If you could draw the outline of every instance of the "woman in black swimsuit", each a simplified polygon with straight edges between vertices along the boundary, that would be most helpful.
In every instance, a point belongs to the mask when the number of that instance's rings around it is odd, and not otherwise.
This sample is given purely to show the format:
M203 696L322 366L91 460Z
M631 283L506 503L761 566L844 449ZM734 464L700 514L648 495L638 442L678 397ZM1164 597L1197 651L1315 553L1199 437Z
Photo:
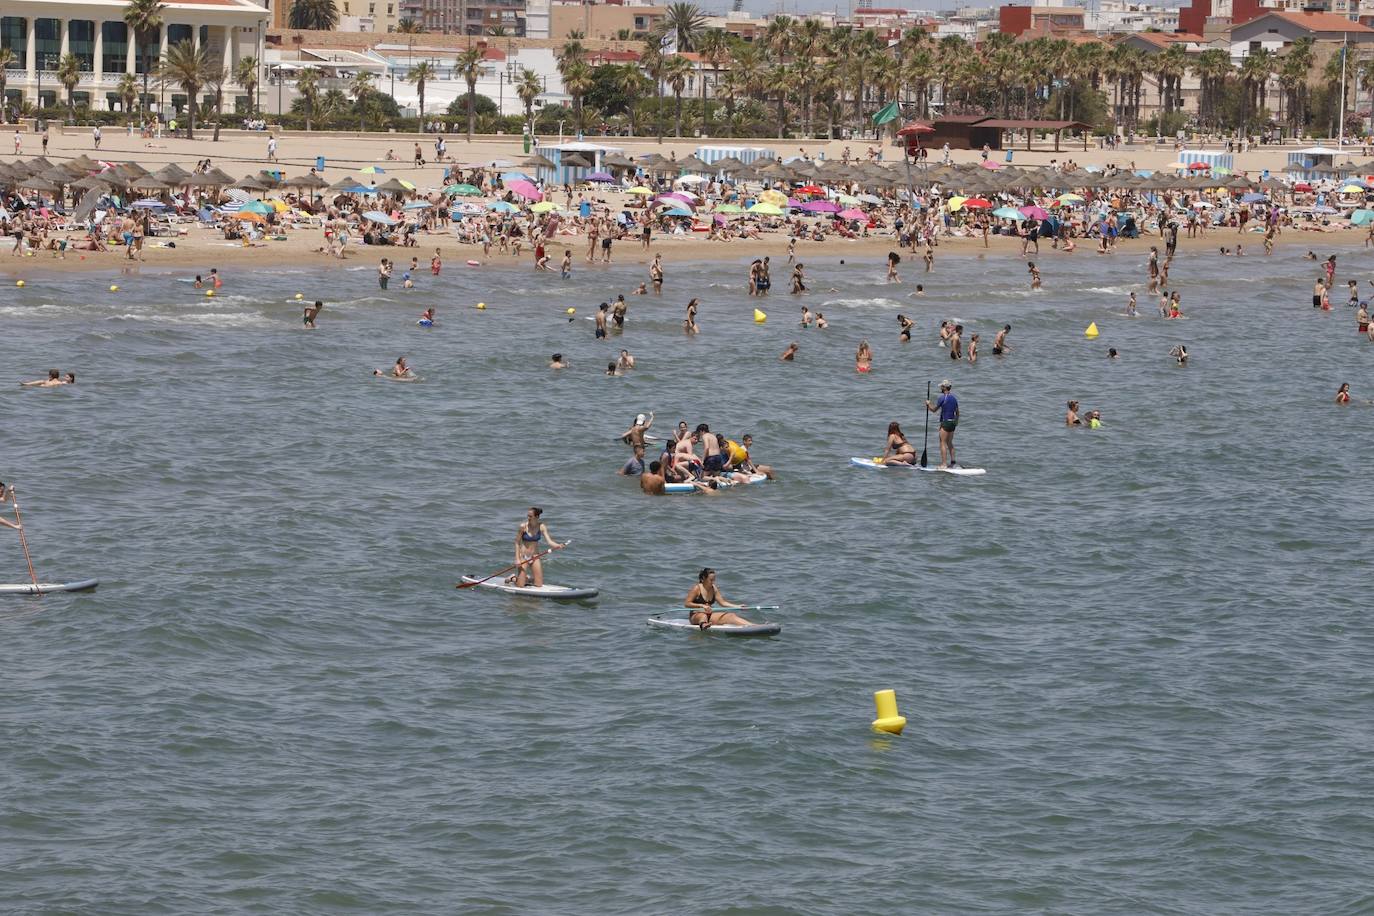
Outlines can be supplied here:
M738 608L742 606L727 601L719 591L716 585L716 574L714 569L705 568L700 571L697 582L692 588L683 603L689 610L689 621L704 630L715 624L747 626L752 626L752 623L732 612L711 610L713 606L724 608Z
M533 582L533 587L543 587L542 562L538 557L541 552L540 545L546 539L550 550L562 549L565 545L556 542L549 533L545 524L541 521L542 509L532 506L528 511L526 519L518 528L515 540L515 561L520 567L513 578L513 584L517 587L524 587L527 582L527 571Z

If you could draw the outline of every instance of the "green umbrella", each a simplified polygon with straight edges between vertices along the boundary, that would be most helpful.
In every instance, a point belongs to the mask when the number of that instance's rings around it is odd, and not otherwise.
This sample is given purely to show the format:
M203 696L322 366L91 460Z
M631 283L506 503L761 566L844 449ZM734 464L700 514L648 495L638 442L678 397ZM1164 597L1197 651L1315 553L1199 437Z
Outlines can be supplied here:
M448 186L444 189L444 193L451 195L462 196L480 196L482 192L476 187L469 184L456 184Z
M725 204L716 208L716 211L722 213L739 213L744 212L742 207L734 204Z
M256 213L264 215L275 213L274 207L260 200L254 200L245 204L240 208L240 212L251 213Z

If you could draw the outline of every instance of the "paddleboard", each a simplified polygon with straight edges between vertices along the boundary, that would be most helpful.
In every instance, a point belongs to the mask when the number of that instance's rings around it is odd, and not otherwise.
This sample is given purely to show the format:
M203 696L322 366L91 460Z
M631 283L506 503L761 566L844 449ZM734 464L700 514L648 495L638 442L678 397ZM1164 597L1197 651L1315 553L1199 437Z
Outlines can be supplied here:
M742 481L737 480L720 484L718 489L728 489L738 486L756 484L768 480L765 474L754 474ZM696 486L689 483L667 483L664 490L668 494L687 494L699 492Z
M987 473L985 469L979 468L956 467L950 468L942 468L934 466L918 467L921 471L936 473L945 473L960 476L981 476Z
M763 623L746 626L721 624L713 625L704 630L699 626L691 623L684 617L667 617L663 615L654 615L646 620L649 626L667 630L721 635L726 636L768 636L780 634L782 627L781 623Z
M466 575L460 580L465 583L477 583L477 587L487 588L513 595L560 600L595 598L599 593L596 588L581 588L546 584L540 587L530 586L519 587L505 582L502 577L483 582L477 582L483 577Z
M99 579L89 579L65 583L39 584L36 588L32 583L18 584L0 584L0 595L33 595L39 592L45 593L56 592L75 592L93 590L97 587Z
M418 382L423 381L422 377L412 375L410 376L397 377L389 374L382 374L380 375L374 374L373 378L378 378L394 382Z
M899 462L885 463L868 458L856 457L851 457L850 463L855 466L877 469L914 469L916 465Z

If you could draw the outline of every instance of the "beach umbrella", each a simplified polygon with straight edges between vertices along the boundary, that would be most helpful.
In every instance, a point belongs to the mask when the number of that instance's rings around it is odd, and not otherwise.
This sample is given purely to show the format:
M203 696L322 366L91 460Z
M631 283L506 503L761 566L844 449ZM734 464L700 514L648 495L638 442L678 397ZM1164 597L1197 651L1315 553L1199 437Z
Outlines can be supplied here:
M712 163L712 168L716 170L728 173L741 168L745 165L741 160L733 156L727 156Z
M274 208L270 203L260 200L254 200L245 204L241 207L240 212L253 213L257 213L265 215L275 212Z
M277 213L285 213L289 211L290 207L285 201L277 199L271 199L266 201L265 202Z
M882 205L882 199L873 194L861 194L857 196L857 200L861 203L865 203L873 205ZM841 196L841 202L845 199Z
M867 214L860 210L853 208L840 211L837 215L839 218L847 220L862 220L867 221L869 217Z
M811 213L837 213L843 208L837 203L825 200L817 200L804 203L799 209Z
M1028 217L1042 220L1048 218L1049 213L1041 207L1033 205L1030 205L1019 208L1019 212Z
M593 167L593 161L587 157L576 153L561 156L561 163L563 166L576 167Z
M515 212L518 208L508 202L499 200L493 201L487 204L487 209L499 212Z
M992 205L990 201L980 197L976 197L968 199L964 203L965 209L991 209Z
M110 188L110 182L99 176L89 176L72 183L73 187L85 190L89 190L97 188L104 190Z
M452 209L451 213L457 213L464 216L474 215L478 215L484 212L483 208L471 202L464 202L457 205Z
M794 190L794 194L811 195L819 195L825 193L824 189L814 184L810 184L798 188Z
M743 208L735 204L723 204L716 208L718 213L740 213L744 212Z
M253 176L247 176L242 180L235 183L234 187L247 191L262 192L268 190L265 186Z
M521 165L532 168L556 168L557 164L543 155L535 154L524 160ZM608 162L610 157L606 157Z
M696 155L693 155L677 162L676 165L679 169L693 171L714 171L713 166L707 163Z
M164 191L169 188L165 183L151 176L145 176L133 182L130 186L133 190L146 191Z
M681 184L692 185L706 183L708 179L699 175L684 175L674 180L676 184Z
M964 202L969 198L956 195L949 198L945 204L950 213L957 212L962 209Z
M558 209L554 203L547 201L542 201L532 205L530 208L531 212L538 213L543 213Z
M690 217L693 215L691 211L679 206L663 211L663 215L677 217Z
M787 196L773 188L762 192L759 196L759 201L772 204L779 207L785 206L787 202Z
M982 168L993 171L1002 169L1002 165L990 159L981 161Z
M1311 212L1327 215L1334 214L1338 212L1336 209L1328 206L1314 206Z
M480 196L482 192L478 187L464 183L447 186L444 190L445 193L455 196Z
M778 205L767 202L759 202L748 208L749 213L764 215L783 215L783 210Z
M318 190L328 187L328 182L313 173L307 173L289 184L303 189Z
M652 196L654 192L649 188L641 186L637 186L627 190L626 193L638 196Z
M132 208L147 209L164 209L168 206L160 200L153 198L148 198L135 201L130 205Z
M1366 189L1362 186L1351 184L1347 184L1339 189L1338 193L1345 194L1356 194L1365 193Z
M514 180L506 183L507 188L512 192L525 199L535 201L539 201L543 199L543 194L533 184L526 180Z
M403 210L408 211L418 211L431 209L434 205L427 201L423 200L412 200L404 205Z
M635 163L621 154L612 152L605 154L602 158L603 166L625 168L634 167ZM535 160L531 159L526 164L532 163Z
M233 218L243 221L258 223L265 223L265 216L261 213L241 210L233 215Z
M19 185L23 188L36 191L50 193L55 193L59 188L50 181L39 176L33 176L19 181Z
M358 170L362 174L374 175L379 174L385 174L386 170L380 167L374 165L369 165Z
M1059 195L1058 200L1062 203L1075 203L1084 202L1085 198L1080 195L1072 193L1067 193Z
M203 176L209 185L214 186L226 186L234 184L234 178L217 167L207 172Z
M1024 218L1024 214L1015 208L1003 206L993 211L992 215L998 218L1007 219L1020 220Z
M366 220L384 225L395 225L397 221L393 219L383 211L367 211L362 214L362 218Z
M1374 220L1374 210L1366 209L1357 209L1351 213L1351 223L1355 226L1361 226Z
M607 172L593 172L585 177L585 181L597 183L614 183L618 180Z
M1260 202L1268 200L1268 196L1263 193L1254 192L1245 194L1241 198L1241 202L1247 204Z
M393 177L382 184L376 187L376 191L382 193L395 194L399 194L414 190L414 186Z

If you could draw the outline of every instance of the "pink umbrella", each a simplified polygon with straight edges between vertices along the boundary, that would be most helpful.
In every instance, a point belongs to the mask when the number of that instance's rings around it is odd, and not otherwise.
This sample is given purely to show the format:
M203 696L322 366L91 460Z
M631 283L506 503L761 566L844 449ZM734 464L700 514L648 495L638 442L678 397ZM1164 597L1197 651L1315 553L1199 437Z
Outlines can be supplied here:
M531 182L523 180L514 180L506 183L506 187L514 193L528 200L539 201L543 200L543 195Z
M685 207L689 209L695 210L697 205L689 196L673 194L664 194L654 199L654 205L665 205L671 207Z
M1029 205L1018 208L1021 213L1028 217L1042 220L1048 218L1048 212L1042 208L1033 205Z
M838 204L831 201L823 200L815 200L800 205L800 209L806 212L817 213L838 213L842 208Z
M860 210L854 208L850 208L839 212L837 216L842 219L849 220L862 220L867 221L869 218L867 214Z
M991 160L983 160L981 163L982 167L991 170L997 170L1002 168L1001 165Z

